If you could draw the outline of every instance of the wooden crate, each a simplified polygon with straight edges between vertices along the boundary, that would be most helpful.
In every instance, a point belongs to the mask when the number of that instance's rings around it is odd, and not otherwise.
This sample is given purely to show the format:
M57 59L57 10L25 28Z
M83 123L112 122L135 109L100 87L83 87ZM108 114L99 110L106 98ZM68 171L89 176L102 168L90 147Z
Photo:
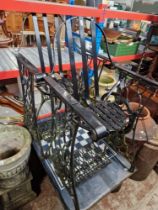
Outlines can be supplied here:
M19 33L22 29L22 25L23 19L22 13L10 12L7 14L6 23L6 24L8 31L15 33Z
M15 33L19 33L23 28L22 29L23 21L23 14L21 13L11 12L10 11L7 15L6 23L8 31ZM25 21L25 23L24 30L33 31L34 31L34 27L32 19L32 15L28 16L28 20ZM49 29L51 33L54 33L54 16L52 15L48 15L48 17ZM40 32L44 32L43 22L42 18L40 14L36 15L38 16L38 23Z
M49 30L51 34L54 33L54 16L52 15L48 15L47 18L48 18ZM31 14L28 18L28 23L26 27L26 30L30 31L34 31L34 27L33 22ZM43 20L41 15L39 14L37 15L38 19L38 23L39 29L40 32L44 32Z

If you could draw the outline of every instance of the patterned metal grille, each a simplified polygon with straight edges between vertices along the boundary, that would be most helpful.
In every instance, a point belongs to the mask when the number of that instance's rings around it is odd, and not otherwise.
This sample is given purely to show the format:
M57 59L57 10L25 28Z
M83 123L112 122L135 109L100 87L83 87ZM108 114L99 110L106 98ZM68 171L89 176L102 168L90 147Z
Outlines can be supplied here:
M36 137L37 139L37 132L36 113L34 97L34 75L30 73L30 71L21 63L19 63L20 73L22 88L23 93L24 109L25 114L24 115L24 123L25 125L29 130L35 139Z
M75 181L76 185L77 185L86 180L93 175L110 163L112 158L116 155L110 148L110 147L106 145L104 141L99 142L97 143L93 143L89 136L87 132L81 128L78 128L78 132L76 136L76 141L74 151L74 171ZM50 157L53 161L56 170L58 175L67 188L70 190L72 185L70 170L71 142L70 143L71 136L68 126L64 134L64 117L65 113L61 114L61 113L56 116L56 120L60 125L60 130L56 136L56 140L54 140L52 144L52 139L48 132L51 127L51 119L48 121L39 124L40 129L44 136L47 132L47 138L44 138L43 144L43 148L45 148L45 154L50 155Z

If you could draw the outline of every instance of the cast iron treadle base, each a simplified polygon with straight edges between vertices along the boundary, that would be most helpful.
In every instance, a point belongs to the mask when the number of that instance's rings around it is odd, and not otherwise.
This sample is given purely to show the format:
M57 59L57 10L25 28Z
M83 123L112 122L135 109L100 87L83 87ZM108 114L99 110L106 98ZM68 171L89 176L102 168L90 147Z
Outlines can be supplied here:
M123 129L125 125L126 121L126 117L125 114L117 104L111 102L99 101L101 102L96 102L96 104L90 104L90 107L97 116L100 121L104 124L108 131L119 131Z
M88 209L93 205L100 199L121 184L123 180L124 180L132 174L126 169L130 167L130 163L125 159L114 151L109 147L107 152L111 163L106 165L106 166L98 171L92 176L83 182L80 183L76 188L79 201L80 209L83 210ZM65 209L71 210L75 210L74 204L73 203L72 198L66 187L64 186L56 172L53 161L49 158L45 159L41 158L41 152L39 144L37 141L33 141L33 145L50 179L50 180L55 187L59 194L65 206ZM124 165L120 163L120 160L124 163L125 167ZM103 148L103 145L100 145L101 148Z
M90 176L91 177L100 170L110 163L110 156L108 155L116 155L111 153L109 147L105 147L105 144L101 147L99 143L101 142L93 143L89 136L87 131L79 127L76 137L76 141L74 149L74 165L75 181L77 186L80 182L87 180ZM70 189L72 184L70 180L69 181L70 175L66 173L71 170L70 169L70 156L71 146L67 147L66 146L67 142L68 144L70 140L70 133L66 132L65 140L61 135L56 142L56 143L49 147L49 146L51 139L48 134L48 136L47 141L42 140L43 150L46 155L47 153L51 155L50 157L54 163L55 166L62 181L68 189ZM51 127L51 121L47 120L49 121L42 123L39 124L41 133L44 133L48 131ZM61 121L62 119L62 114L58 114L58 121L61 116ZM65 157L63 162L63 154L65 154L64 157Z
M100 148L98 144L94 143L91 143L77 150L75 150L74 155L74 166L75 178L76 184L78 184L83 181L87 180L88 178L92 176L96 173L101 169L105 167L106 165L110 163L110 161L107 156L106 151L104 151ZM66 165L68 171L69 169L68 164L67 166ZM66 186L69 187L67 184L67 182L65 182Z
M100 199L108 193L114 189L125 179L131 175L131 173L127 171L130 167L130 163L123 157L117 153L106 143L106 139L101 140L97 142L93 142L88 133L84 128L79 127L77 132L74 151L75 162L74 166L76 185L76 189L79 201L80 209L84 210L89 208ZM51 155L44 159L41 156L40 143L34 140L33 143L34 147L38 155L41 160L43 165L53 184L59 193L62 200L65 205L65 209L73 210L75 209L69 189L68 183L69 177L66 173L62 173L67 171L69 171L70 157L69 159L70 151L70 147L67 147L66 160L66 162L60 161L63 156L59 157L60 155L58 150L62 149L62 152L65 148L64 145L70 141L70 133L66 132L65 140L62 135L56 140L56 144L51 147L50 144L51 139L49 137L41 142L43 150L49 153ZM43 120L38 121L41 133L45 133L51 129L51 119L43 119ZM63 114L61 113L57 116L59 121L62 121Z

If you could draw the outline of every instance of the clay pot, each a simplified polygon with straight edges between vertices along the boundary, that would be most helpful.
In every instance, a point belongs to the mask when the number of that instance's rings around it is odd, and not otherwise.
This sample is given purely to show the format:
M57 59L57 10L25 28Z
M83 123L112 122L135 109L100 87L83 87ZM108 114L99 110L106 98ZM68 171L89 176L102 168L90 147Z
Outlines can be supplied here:
M129 93L128 97L130 101L140 102L139 101L138 95L137 93L138 89L142 92L144 92L142 96L142 105L145 105L150 111L150 113L153 119L158 123L158 105L157 107L158 101L158 94L156 93L153 95L152 91L149 89L147 90L142 86L140 84L138 88L137 85L131 85L129 88ZM151 95L153 96L149 98L149 95Z
M27 165L30 153L31 147L31 137L28 131L24 128L19 126L13 125L0 125L0 188L11 188L19 184L25 180L27 178L28 174L28 170Z
M153 134L154 134L156 128L156 124L155 122L150 115L150 111L145 107L144 107L140 114L140 117L138 118L138 122L136 127L134 140L137 141L141 141L146 142L148 140L153 138ZM134 102L130 102L129 105L131 109L131 110L136 111L141 106L138 103ZM126 135L127 136L125 137L132 141L133 135L133 130Z
M135 136L134 141L135 139L134 149L132 143L131 145L133 135L133 131L129 132L126 136L126 140L128 144L129 150L129 154L131 155L135 153L135 151L139 152L135 160L135 165L137 169L136 173L133 174L130 178L136 181L141 181L145 179L150 173L156 164L158 160L158 134L157 132L158 128L154 120L151 118L149 110L145 107L144 107L138 119L138 121L135 132ZM130 106L132 110L136 110L139 108L139 104L135 102L130 102Z
M147 178L147 177L150 173L158 161L158 143L153 145L153 140L150 144L150 140L149 143L145 143L139 153L137 159L136 157L135 165L137 169L137 172L133 174L130 178L136 181L142 181Z

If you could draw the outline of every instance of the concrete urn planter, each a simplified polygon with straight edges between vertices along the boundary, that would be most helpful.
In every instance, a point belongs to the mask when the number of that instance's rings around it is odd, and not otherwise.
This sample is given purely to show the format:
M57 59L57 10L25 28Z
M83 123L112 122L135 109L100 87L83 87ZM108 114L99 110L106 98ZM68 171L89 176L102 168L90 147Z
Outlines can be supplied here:
M30 154L31 146L31 137L28 131L24 128L19 126L13 125L0 125L0 188L10 188L14 187L22 182L27 178L29 171L27 165Z

